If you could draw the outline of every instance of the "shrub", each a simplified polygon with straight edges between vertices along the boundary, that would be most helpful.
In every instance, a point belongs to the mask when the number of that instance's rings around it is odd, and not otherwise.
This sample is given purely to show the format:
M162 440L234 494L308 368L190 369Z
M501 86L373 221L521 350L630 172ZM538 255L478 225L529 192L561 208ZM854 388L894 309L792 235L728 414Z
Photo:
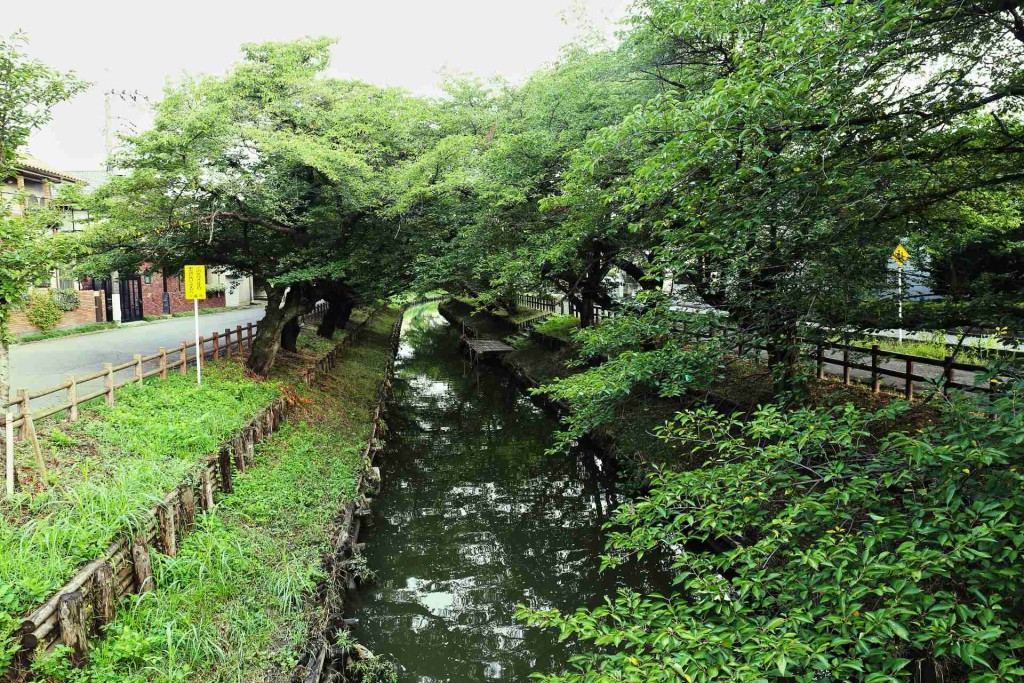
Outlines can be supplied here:
M77 291L70 289L59 289L52 290L54 302L63 311L68 312L76 310L80 307L81 303Z
M222 284L210 284L206 286L207 296L216 296L224 294L226 291L226 286Z
M374 658L361 660L355 663L353 667L354 671L360 675L360 680L366 683L397 683L398 679L398 671L396 665L390 661L378 657Z
M37 291L30 293L28 303L25 309L25 315L32 324L44 332L51 330L57 326L63 317L64 312L58 305L52 293L47 291Z
M648 496L625 504L615 513L606 564L615 566L629 557L659 552L671 562L676 588L672 594L640 594L625 590L602 606L569 614L553 609L519 610L528 623L553 627L599 646L575 661L577 671L538 680L563 683L603 680L688 681L729 681L911 681L913 671L935 669L948 681L1024 681L1022 662L1024 589L1019 560L1024 549L1024 467L1022 395L1019 386L984 407L957 395L917 415L902 401L874 413L850 405L790 411L772 404L743 419L708 410L681 413L661 431L662 438L689 445L706 463L695 470L655 472Z

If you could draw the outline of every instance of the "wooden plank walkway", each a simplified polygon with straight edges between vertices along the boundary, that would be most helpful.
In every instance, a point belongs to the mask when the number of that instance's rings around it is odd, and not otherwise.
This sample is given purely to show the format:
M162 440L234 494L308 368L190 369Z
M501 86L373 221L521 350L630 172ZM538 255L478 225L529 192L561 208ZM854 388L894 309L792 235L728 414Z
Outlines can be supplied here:
M498 340L473 338L466 338L464 341L470 353L471 361L476 362L488 355L506 353L514 350L512 347Z

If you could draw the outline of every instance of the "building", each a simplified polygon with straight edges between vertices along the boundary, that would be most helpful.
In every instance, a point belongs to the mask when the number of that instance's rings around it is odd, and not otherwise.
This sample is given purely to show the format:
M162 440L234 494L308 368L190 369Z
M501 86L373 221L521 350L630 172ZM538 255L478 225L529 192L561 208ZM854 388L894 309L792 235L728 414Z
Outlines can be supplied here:
M104 291L106 300L106 319L118 322L128 322L193 310L193 304L184 298L184 285L181 273L167 274L152 268L152 264L143 264L138 273L129 275L112 273L110 277L83 280L81 287ZM208 269L207 281L208 299L200 303L200 308L214 308L244 306L253 303L251 278L230 281L223 275ZM74 176L87 183L83 191L87 194L109 181L113 174L103 170L73 171ZM80 229L82 221L88 219L88 213L80 210L77 215L73 213L70 222L72 231Z
M56 328L65 329L96 322L127 322L192 310L192 303L184 299L184 286L181 274L165 274L145 263L138 273L122 276L115 272L106 278L77 279L72 276L70 266L41 275L34 288L38 290L66 290L67 295L73 291L80 301L79 308L67 312ZM33 159L23 158L14 167L14 172L0 187L0 199L12 215L21 215L36 208L59 208L63 219L52 226L54 232L81 232L89 221L88 211L61 201L62 190L71 185L79 186L87 194L106 183L112 175L102 170L63 172L54 170ZM251 305L256 298L251 278L232 278L208 268L208 299L200 304L203 309ZM15 311L11 325L13 332L18 336L38 331L21 312Z

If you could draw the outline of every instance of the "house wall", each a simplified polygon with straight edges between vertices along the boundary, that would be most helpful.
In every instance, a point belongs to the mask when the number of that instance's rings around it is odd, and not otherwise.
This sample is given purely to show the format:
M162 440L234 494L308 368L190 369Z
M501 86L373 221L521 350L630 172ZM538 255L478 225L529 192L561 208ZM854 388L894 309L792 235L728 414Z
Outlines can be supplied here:
M77 292L80 303L79 309L65 313L61 321L54 329L68 329L105 321L105 305L104 292L100 291L83 290ZM11 312L10 323L10 331L16 338L41 331L29 322L23 311L15 310Z
M252 289L252 277L245 277L237 279L230 277L226 273L208 270L208 284L216 284L225 286L225 305L229 307L246 306L251 304L253 300Z
M160 271L154 271L148 278L148 284L146 275L142 274L142 290L143 316L158 316L164 314L163 302L164 286L164 281ZM193 303L185 299L184 284L182 279L175 275L168 275L167 280L167 290L170 306L170 313L177 313L193 309ZM199 302L201 308L225 307L225 299L223 294L208 294L208 299Z

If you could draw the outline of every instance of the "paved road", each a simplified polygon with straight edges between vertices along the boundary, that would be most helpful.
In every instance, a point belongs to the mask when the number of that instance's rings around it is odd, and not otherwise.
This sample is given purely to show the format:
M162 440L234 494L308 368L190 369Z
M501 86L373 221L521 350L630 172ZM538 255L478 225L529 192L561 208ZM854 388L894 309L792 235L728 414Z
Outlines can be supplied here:
M188 317L156 322L138 326L130 326L92 334L66 337L12 346L12 391L23 388L31 391L63 383L68 374L84 375L101 370L103 363L119 364L132 359L135 354L149 355L158 352L161 346L171 349L194 339L194 318ZM228 312L200 316L200 333L207 336L225 329L259 321L264 313L263 307L255 306Z

